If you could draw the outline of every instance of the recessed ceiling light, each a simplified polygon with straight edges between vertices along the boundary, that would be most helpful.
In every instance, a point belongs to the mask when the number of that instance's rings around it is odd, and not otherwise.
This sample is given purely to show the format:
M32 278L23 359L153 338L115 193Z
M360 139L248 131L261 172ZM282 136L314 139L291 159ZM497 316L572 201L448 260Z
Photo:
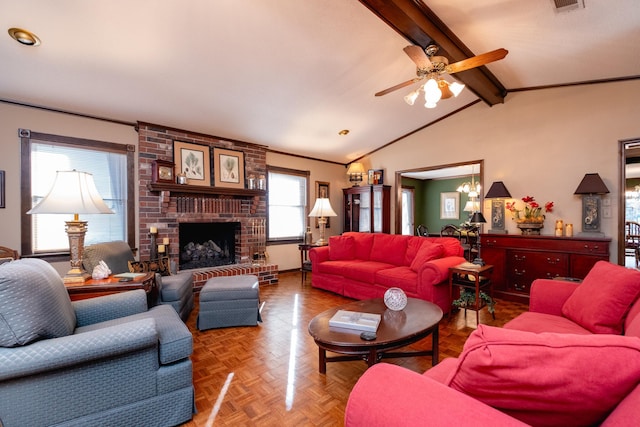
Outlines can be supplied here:
M338 132L338 134L342 136L344 136L348 135L350 131L348 129L344 129Z
M17 28L10 28L8 31L9 35L15 40L24 45L31 46L37 46L41 43L39 38L34 34L29 31L23 29Z

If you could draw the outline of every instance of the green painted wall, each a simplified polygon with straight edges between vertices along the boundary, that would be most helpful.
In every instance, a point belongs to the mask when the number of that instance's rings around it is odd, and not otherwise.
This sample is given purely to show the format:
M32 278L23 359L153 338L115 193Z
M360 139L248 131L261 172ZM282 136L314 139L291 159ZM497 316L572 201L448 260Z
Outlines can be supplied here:
M468 214L462 210L468 200L467 193L460 193L460 201L459 210L460 216L456 219L440 219L440 203L441 193L446 192L455 192L458 187L464 182L469 182L471 177L458 177L460 178L436 180L418 180L407 178L402 179L402 186L413 187L415 190L415 206L414 221L415 225L424 224L428 229L430 234L438 235L441 229L444 225L451 224L458 226L467 220Z

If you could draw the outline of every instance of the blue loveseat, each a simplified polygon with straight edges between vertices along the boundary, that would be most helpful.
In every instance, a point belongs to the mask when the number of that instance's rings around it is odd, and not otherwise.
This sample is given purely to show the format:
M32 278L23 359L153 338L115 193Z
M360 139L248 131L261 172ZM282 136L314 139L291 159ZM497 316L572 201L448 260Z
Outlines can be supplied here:
M140 290L71 302L60 277L50 264L38 259L23 259L0 265L0 423L3 427L22 426L175 426L190 420L194 410L194 390L192 380L192 335L173 308L166 304L148 309L145 292Z

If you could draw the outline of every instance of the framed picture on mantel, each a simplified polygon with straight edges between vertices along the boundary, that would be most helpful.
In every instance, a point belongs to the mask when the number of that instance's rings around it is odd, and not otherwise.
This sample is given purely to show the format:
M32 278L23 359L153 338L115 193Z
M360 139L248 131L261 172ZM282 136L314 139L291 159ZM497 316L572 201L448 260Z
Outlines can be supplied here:
M224 149L214 147L213 153L214 163L214 186L218 187L233 188L245 188L245 183L244 152Z
M209 146L178 141L174 141L173 147L174 157L174 162L178 171L186 175L188 185L205 186L211 186L210 150Z

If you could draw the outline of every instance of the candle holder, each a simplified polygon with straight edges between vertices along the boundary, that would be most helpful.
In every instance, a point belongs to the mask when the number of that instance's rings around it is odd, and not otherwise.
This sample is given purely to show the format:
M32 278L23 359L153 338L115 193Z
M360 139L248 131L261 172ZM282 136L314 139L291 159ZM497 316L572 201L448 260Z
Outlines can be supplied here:
M150 252L150 260L155 260L158 258L157 251L157 246L156 242L158 234L157 232L150 232L149 234L151 239Z

